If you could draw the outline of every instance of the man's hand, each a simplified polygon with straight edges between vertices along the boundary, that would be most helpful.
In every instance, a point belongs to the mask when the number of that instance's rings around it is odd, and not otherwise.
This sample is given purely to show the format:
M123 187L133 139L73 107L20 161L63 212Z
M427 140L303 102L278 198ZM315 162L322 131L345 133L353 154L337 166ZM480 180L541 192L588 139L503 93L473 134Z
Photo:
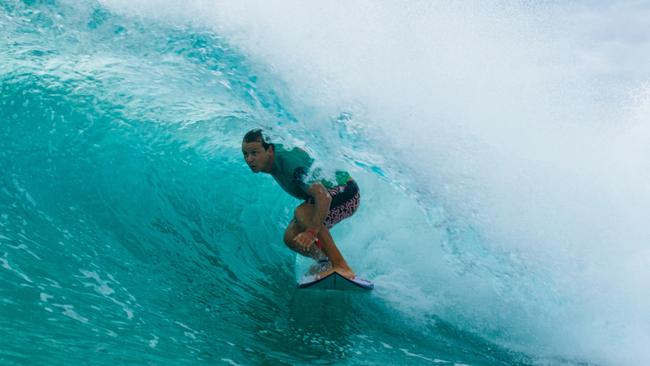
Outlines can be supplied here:
M307 251L318 239L317 238L313 233L309 231L305 231L305 232L300 233L293 238L294 243L295 242L303 248L303 250Z

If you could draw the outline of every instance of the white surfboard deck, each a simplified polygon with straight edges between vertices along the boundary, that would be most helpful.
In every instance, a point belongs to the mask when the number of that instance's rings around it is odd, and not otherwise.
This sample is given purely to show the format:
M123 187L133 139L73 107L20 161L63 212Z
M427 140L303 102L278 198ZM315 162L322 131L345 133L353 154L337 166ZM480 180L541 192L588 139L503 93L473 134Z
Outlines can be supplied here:
M317 275L305 275L298 283L298 287L302 289L331 290L371 290L374 288L374 284L367 280L357 277L353 279L348 279L336 272L334 272L323 278L317 279Z

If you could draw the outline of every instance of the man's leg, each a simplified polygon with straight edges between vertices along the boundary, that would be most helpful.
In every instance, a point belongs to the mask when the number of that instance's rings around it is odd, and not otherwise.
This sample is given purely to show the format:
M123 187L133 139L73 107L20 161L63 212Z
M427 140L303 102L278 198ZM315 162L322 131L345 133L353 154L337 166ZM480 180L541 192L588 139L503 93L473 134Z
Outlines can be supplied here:
M284 243L292 250L304 256L310 257L316 260L322 259L326 256L324 252L314 246L307 249L304 248L293 240L302 231L296 219L293 218L287 228L284 235Z
M325 276L335 271L348 278L354 278L354 273L347 263L338 249L329 231L322 223L318 233L318 238L322 247L322 250L332 263L332 269L320 275ZM310 253L317 246L313 245L307 250L303 249L292 239L301 232L305 231L313 215L315 208L314 204L302 203L295 211L295 217L285 233L285 243L295 250L302 254L304 252ZM307 254L303 254L312 257L314 256ZM287 238L291 243L290 245L287 241Z

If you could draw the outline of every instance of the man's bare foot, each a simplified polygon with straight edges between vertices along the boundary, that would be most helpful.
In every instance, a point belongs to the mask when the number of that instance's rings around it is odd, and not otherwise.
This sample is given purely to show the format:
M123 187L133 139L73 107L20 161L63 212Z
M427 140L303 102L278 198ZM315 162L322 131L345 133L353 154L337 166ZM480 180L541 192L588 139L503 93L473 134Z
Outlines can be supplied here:
M308 273L311 275L316 275L332 268L332 265L330 261L326 259L322 259L310 266Z
M332 268L320 273L317 277L318 279L326 277L331 274L331 273L336 272L342 276L347 278L350 279L354 279L355 275L353 271L349 268L338 267L334 267Z

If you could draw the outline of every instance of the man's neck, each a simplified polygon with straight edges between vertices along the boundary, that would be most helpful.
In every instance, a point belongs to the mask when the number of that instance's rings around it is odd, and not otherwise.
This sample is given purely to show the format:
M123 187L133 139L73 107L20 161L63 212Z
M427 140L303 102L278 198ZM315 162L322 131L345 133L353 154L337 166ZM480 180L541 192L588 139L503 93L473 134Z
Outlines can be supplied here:
M266 170L264 171L265 173L273 175L277 170L277 165L275 162L275 156L272 156L270 160L270 167Z

